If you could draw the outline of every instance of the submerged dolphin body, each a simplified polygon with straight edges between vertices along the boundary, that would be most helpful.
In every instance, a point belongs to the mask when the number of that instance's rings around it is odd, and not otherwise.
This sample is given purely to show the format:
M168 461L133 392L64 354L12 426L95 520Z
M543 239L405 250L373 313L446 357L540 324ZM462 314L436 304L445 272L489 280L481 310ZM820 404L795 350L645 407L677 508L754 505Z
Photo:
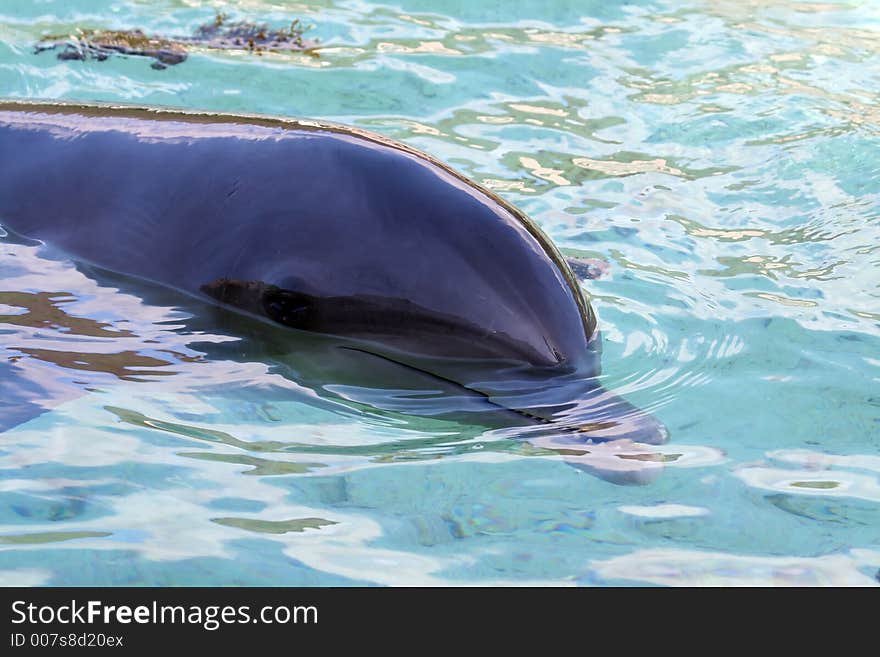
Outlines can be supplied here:
M579 433L578 440L625 438L652 443L663 442L666 432L652 417L602 388L595 379L599 370L597 321L568 265L544 234L516 208L425 154L370 132L317 122L139 108L0 102L0 225L63 250L75 260L171 287L290 329L337 337L341 348L374 362L467 391L496 407Z

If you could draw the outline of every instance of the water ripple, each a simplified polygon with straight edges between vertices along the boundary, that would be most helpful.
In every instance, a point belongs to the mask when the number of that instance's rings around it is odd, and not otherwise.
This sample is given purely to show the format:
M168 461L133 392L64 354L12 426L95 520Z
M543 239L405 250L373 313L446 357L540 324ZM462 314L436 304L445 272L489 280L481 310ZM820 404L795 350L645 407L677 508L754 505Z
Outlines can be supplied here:
M668 445L583 445L540 428L485 424L431 413L451 400L423 397L416 413L412 389L370 391L343 382L320 384L290 375L307 360L284 360L270 341L259 345L216 323L207 308L147 285L93 275L52 250L3 235L0 244L0 578L3 584L573 584L875 584L880 518L877 456L880 439L880 178L879 9L870 4L749 1L617 3L516 2L499 14L497 3L406 0L391 6L361 1L74 0L38 3L6 0L0 10L0 96L128 102L330 119L374 130L432 153L527 211L569 256L592 262L600 278L582 283L599 316L604 345L602 384L656 415L671 431ZM87 26L186 35L216 12L282 26L300 17L322 44L319 57L194 51L186 62L159 72L135 57L73 63L31 51L38 38ZM375 395L394 400L393 408L375 409Z

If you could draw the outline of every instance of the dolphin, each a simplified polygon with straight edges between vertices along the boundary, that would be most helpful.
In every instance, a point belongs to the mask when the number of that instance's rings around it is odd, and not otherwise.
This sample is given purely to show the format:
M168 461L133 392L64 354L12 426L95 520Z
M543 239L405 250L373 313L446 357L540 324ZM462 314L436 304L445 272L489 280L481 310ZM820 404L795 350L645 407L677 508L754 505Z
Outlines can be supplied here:
M567 433L569 443L623 439L655 444L666 441L667 431L655 418L599 385L601 339L595 314L569 264L539 227L517 208L429 155L370 131L318 121L126 106L0 101L0 225L19 235L45 243L85 265L167 287L295 334L331 336L336 349L401 379L414 377L476 397L495 409Z

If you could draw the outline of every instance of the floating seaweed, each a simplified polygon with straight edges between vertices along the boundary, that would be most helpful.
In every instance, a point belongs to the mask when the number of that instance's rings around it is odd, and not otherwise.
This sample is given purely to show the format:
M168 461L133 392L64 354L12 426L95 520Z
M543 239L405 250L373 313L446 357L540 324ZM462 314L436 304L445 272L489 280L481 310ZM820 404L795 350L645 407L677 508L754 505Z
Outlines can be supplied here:
M287 28L271 29L267 24L258 24L246 21L228 21L226 14L218 14L212 22L199 26L192 37L167 37L146 35L141 29L127 30L79 30L74 34L45 36L35 47L35 53L61 49L56 56L63 60L83 60L94 59L102 61L115 54L149 57L156 60L151 64L152 68L160 70L185 61L190 48L199 47L221 50L242 50L260 55L264 52L303 52L317 57L317 40L306 39L302 36L307 29L297 18Z

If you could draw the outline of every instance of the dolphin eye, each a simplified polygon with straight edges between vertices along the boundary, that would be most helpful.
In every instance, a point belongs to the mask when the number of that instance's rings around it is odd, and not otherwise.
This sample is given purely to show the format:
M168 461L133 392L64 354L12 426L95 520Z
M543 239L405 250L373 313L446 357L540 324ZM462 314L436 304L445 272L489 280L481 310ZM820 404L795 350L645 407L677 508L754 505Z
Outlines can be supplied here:
M273 290L265 293L262 300L263 308L267 316L279 323L294 328L307 329L315 318L314 305L314 298L308 295L287 290Z

